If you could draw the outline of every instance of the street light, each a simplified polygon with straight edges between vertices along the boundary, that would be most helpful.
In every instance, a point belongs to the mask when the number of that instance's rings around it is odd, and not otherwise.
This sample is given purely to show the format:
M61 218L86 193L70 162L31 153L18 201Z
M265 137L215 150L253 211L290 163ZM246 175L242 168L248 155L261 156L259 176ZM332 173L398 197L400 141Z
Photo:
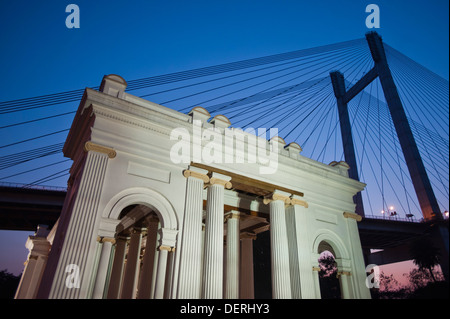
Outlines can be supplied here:
M395 210L394 212L394 206L389 206L389 211L387 212L389 212L391 217L396 216L397 214Z
M449 218L449 212L448 211L444 211L444 214L445 218Z

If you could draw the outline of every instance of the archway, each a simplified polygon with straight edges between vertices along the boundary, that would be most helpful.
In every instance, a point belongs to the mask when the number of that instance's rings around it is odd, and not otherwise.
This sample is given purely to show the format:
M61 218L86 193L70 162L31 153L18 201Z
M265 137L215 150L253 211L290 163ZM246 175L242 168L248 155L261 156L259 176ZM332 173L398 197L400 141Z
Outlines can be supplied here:
M168 200L157 192L144 188L132 188L121 192L112 198L106 206L102 216L119 221L115 230L115 243L105 289L105 297L112 299L120 298L127 299L140 298L144 299L155 298L169 298L171 293L173 265L173 253L175 249L178 223L174 210Z
M320 271L319 272L319 282L321 297L323 299L342 299L339 280L337 276L338 272L337 264L335 258L336 254L331 246L326 242L324 241L319 244L319 259L318 259Z
M120 222L116 228L114 256L112 260L111 270L107 287L107 298L112 299L120 298L123 299L149 299L155 297L156 281L158 268L159 250L158 240L160 236L158 232L161 228L161 224L157 214L148 206L140 204L125 207L119 216Z
M313 242L313 252L318 253L318 264L320 265L320 259L329 264L330 271L327 273L329 278L324 282L323 277L321 283L320 274L323 267L319 267L319 272L318 276L321 298L340 298L344 299L352 297L351 280L349 277L351 270L351 261L348 251L341 238L335 233L330 230L323 229L318 231ZM325 288L325 282L329 280L328 286ZM337 286L339 287L339 289L333 288Z

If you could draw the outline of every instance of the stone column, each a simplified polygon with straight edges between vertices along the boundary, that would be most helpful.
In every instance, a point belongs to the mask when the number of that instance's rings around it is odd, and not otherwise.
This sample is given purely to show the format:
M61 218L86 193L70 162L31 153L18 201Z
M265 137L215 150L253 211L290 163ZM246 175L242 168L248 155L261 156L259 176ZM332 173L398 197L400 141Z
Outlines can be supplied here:
M173 281L174 277L175 257L175 253L176 247L172 247L172 248L168 254L167 263L166 281L164 294L164 298L167 299L172 299L173 297L173 292L174 286Z
M117 237L115 245L116 245L114 254L114 258L112 268L108 290L107 299L118 299L120 295L121 287L122 283L123 273L125 258L125 254L127 243L127 238L123 237Z
M194 167L190 167L190 169L182 172L187 179L185 211L183 224L182 239L179 246L180 254L179 279L177 291L178 298L183 299L199 299L201 295L202 246L203 191L204 183L209 182L208 171Z
M312 263L312 270L314 298L317 299L321 299L320 283L319 276L320 269L318 261L320 255L318 254L312 254L315 256L311 258L315 259L314 260Z
M336 259L337 267L337 271L338 269L337 275L339 279L340 286L342 299L352 299L354 298L351 287L351 283L350 278L351 274L350 270L348 266L345 265L350 263L348 260L347 262L340 259Z
M158 247L159 253L158 264L157 269L158 269L156 278L155 291L154 298L157 299L162 299L164 296L164 291L166 274L167 266L167 261L169 250L170 252L172 248L167 246L160 246Z
M149 217L151 218L147 218L147 235L145 251L143 259L143 263L139 280L138 296L136 297L139 299L150 299L151 293L153 272L154 266L154 261L156 249L157 232L158 228L159 219L153 216Z
M254 282L253 259L253 242L256 238L256 234L244 233L241 236L241 257L240 280L240 299L254 299Z
M69 221L62 246L56 249L61 249L54 275L49 274L52 283L50 289L48 297L52 298L73 299L89 297L89 288L95 261L94 247L96 246L95 226L94 222L98 213L98 207L100 202L104 179L109 159L113 159L117 153L111 148L99 145L90 141L85 143L85 150L87 154L82 171L80 180L71 211L67 211ZM65 270L70 266L75 266L79 271L80 289L73 289L65 284L68 274ZM46 288L43 288L42 294L45 295Z
M239 221L240 213L237 211L230 211L226 216L227 227L226 244L226 270L225 299L239 299L239 257L240 253L239 248Z
M352 268L352 275L350 283L352 280L355 288L353 297L361 299L370 299L371 297L370 291L366 284L366 280L365 263L358 229L357 222L362 220L362 217L354 213L344 212L343 215L345 219L347 226L347 232L349 236L349 241L351 244L351 250L353 267Z
M126 264L121 295L121 299L136 299L137 278L138 280L140 261L140 254L142 234L142 229L138 227L132 229L131 232Z
M25 267L21 277L20 282L15 295L15 299L32 299L36 297L37 292L47 260L51 246L46 237L49 232L46 228L39 226L34 236L29 236L25 245L25 247L30 251L26 262L25 263Z
M311 271L311 261L310 249L311 245L310 241L309 230L310 225L308 215L308 204L303 198L297 195L291 195L291 204L286 211L288 236L289 240L289 247L291 271L292 298L312 299L316 298L315 294L313 273Z
M290 273L288 243L285 214L285 205L290 203L290 194L277 190L268 197L264 199L264 203L270 205L270 231L271 253L272 281L272 297L275 299L291 299L291 293Z
M178 231L164 228L161 228L160 231L160 246L158 247L159 253L156 277L155 284L155 288L154 299L162 299L164 296L165 287L171 283L166 282L166 275L167 267L168 253L174 249L176 242L176 237Z
M218 299L222 298L223 292L223 226L224 204L224 188L231 188L231 177L216 173L212 173L211 175L207 193L207 203L205 227L205 244L203 276L202 298L209 299Z
M95 299L102 299L104 294L106 280L107 280L108 271L110 260L111 255L112 247L115 242L114 238L98 237L99 245L101 245L101 249L99 261L97 270L97 274L95 283L92 297Z
M293 299L301 299L300 274L299 267L298 250L296 229L295 220L295 206L291 204L286 209L286 224L288 240L289 259L290 271L291 289Z

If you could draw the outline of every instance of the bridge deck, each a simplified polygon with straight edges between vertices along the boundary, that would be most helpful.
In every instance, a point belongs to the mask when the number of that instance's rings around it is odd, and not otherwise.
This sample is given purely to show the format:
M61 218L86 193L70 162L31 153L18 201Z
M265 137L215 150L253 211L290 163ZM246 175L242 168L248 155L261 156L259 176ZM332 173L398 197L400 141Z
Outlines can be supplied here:
M64 201L66 193L65 189L41 189L5 186L0 185L0 230L12 230L35 231L38 224L44 224L52 227L59 217ZM362 246L364 249L382 249L389 248L401 245L423 234L429 228L429 223L422 223L398 220L380 219L364 218L358 225Z
M66 194L65 189L28 188L4 186L0 185L0 230L7 230L35 231L38 224L43 224L52 227L57 220L61 212Z

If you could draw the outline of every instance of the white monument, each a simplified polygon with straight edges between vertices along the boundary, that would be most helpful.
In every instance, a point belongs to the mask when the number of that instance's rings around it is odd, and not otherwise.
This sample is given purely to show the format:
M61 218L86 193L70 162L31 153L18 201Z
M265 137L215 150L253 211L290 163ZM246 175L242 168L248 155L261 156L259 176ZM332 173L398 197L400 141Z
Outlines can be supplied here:
M118 75L104 76L99 92L86 88L63 150L65 156L73 160L66 199L60 218L49 234L29 239L30 256L16 298L254 298L253 257L253 242L260 232L270 231L272 298L320 298L318 258L323 249L331 250L336 257L342 298L371 298L365 283L366 273L357 225L361 217L355 214L354 195L366 186L347 177L348 164L335 161L328 165L303 157L300 146L294 142L288 145L278 136L267 137L232 127L226 116L217 114L213 119L205 108L196 107L187 115L126 93L126 81Z

